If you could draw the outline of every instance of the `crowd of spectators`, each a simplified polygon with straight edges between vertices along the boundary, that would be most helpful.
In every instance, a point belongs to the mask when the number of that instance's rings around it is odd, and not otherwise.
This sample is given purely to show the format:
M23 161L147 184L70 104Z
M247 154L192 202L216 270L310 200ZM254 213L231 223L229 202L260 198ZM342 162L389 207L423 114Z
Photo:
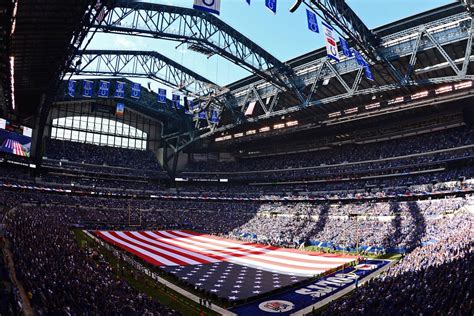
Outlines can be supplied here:
M11 191L2 190L0 194L0 204L16 207L4 217L7 237L11 240L19 277L31 293L33 305L40 314L137 314L150 315L175 313L134 290L124 281L115 278L110 266L98 254L81 249L74 238L71 228L104 229L186 229L249 241L291 247L313 240L325 241L334 246L354 247L357 242L362 246L404 247L408 252L401 264L390 269L385 279L377 280L390 289L381 293L396 295L408 281L407 275L420 280L429 294L431 283L424 279L432 276L433 271L446 271L445 265L457 265L454 271L464 275L466 240L472 241L474 217L466 210L474 204L472 196L431 200L378 202L374 203L244 202L227 203L215 201L140 199L80 196L63 194ZM353 308L350 304L342 303L329 307L337 313L344 313L344 308ZM370 301L370 290L361 290L363 301ZM365 305L358 304L360 311L364 311ZM465 281L458 287L464 291ZM449 283L442 283L447 288Z
M329 173L340 170L342 166L337 166L335 170L327 166L374 160L378 160L409 155L428 153L438 150L451 149L474 144L474 128L465 126L448 130L372 143L360 144L348 144L321 148L315 151L290 154L248 158L242 158L232 162L195 162L187 166L186 172L196 172L200 173L215 172L225 174L231 172L249 172L267 170L304 168L313 167L326 167L322 169L304 169L305 174L311 172L316 174ZM451 150L447 152L404 159L398 158L391 161L385 161L380 164L372 164L350 165L346 171L351 172L358 169L373 169L403 166L456 158L473 156L473 147L461 150ZM298 170L289 170L290 173L298 173ZM246 174L239 174L240 178Z
M65 141L49 139L46 145L45 155L48 159L63 160L98 165L115 166L129 168L151 170L160 170L160 165L152 151L144 150L139 150L119 148L118 147L100 146L91 144Z
M438 234L439 240L435 243L424 244L417 247L397 264L391 267L379 277L362 286L358 287L353 293L339 300L334 301L320 314L329 315L472 315L474 308L474 294L472 287L474 280L474 254L473 250L474 230L473 221L465 219L464 223L456 223L446 222L439 227Z
M7 238L11 239L17 274L31 297L31 302L38 315L175 315L176 313L143 294L138 292L123 280L117 279L108 263L98 253L82 250L75 240L72 232L67 225L71 219L61 208L51 208L19 206L16 210L8 214L4 220Z
M295 247L304 242L331 248L353 250L357 247L364 249L371 247L385 251L390 249L404 252L412 249L424 242L432 241L439 238L440 229L448 225L453 229L463 224L471 225L474 219L470 214L463 212L453 216L453 212L458 210L468 203L472 203L472 197L404 202L393 202L336 204L319 204L299 203L288 205L279 203L263 204L257 213L250 221L228 233L229 237L268 244Z

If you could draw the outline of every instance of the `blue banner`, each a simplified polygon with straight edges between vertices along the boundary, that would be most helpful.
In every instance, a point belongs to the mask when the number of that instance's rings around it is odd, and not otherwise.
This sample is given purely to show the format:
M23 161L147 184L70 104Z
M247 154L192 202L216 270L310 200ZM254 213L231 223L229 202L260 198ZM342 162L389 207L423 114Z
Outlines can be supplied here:
M125 84L124 82L116 81L115 91L114 96L116 98L124 98L125 96Z
M370 66L368 65L364 67L365 76L368 80L373 81L375 80L372 73L370 69Z
M67 94L72 97L75 97L76 81L72 80L71 79L68 83L68 92Z
M98 97L104 98L108 98L109 94L110 83L111 82L107 81L100 80L99 85Z
M167 100L166 96L167 92L166 89L162 89L160 88L158 89L157 102L160 103L166 104Z
M94 83L93 81L85 80L83 82L83 96L86 97L92 97L93 91L93 87Z
M269 9L275 14L276 14L277 6L277 0L265 0L265 6Z
M306 8L308 27L308 29L314 32L319 33L319 29L317 19L317 17L315 13L307 9Z
M131 96L132 98L139 99L141 95L141 85L138 83L132 83Z
M356 61L360 66L364 67L368 66L368 65L364 59L357 50L354 49L353 52L355 56Z
M199 111L198 118L201 119L206 119L206 113L205 111L201 111L200 113Z
M181 109L180 99L180 95L172 94L172 100L173 104L176 108L177 109Z
M213 110L211 113L211 120L210 118L211 123L217 124L219 121L218 115L217 111Z
M353 56L351 49L347 42L343 38L339 37L339 40L341 45L342 51L345 56L349 57L349 58Z
M193 112L195 105L193 100L188 100L188 106L185 110L185 114L189 115L193 115Z
M337 293L350 286L358 286L358 283L366 277L387 265L391 261L385 260L366 260L353 267L348 267L318 279L303 287L289 289L281 293L250 303L231 309L231 311L239 315L253 316L254 315L275 315L276 312L279 315L289 315L309 307ZM310 313L312 310L306 310L305 313Z

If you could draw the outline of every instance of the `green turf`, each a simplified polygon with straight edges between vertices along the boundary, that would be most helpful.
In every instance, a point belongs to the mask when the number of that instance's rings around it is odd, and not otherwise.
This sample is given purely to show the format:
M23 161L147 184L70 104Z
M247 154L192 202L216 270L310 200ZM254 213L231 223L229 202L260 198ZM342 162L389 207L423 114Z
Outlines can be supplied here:
M134 288L138 291L146 294L162 304L167 306L179 312L184 315L201 315L201 310L204 315L218 315L218 313L214 311L201 306L178 293L157 282L151 278L135 269L127 263L120 260L107 250L98 244L81 230L75 229L73 232L77 241L82 248L90 248L102 254L113 270L117 278L120 278L125 280Z

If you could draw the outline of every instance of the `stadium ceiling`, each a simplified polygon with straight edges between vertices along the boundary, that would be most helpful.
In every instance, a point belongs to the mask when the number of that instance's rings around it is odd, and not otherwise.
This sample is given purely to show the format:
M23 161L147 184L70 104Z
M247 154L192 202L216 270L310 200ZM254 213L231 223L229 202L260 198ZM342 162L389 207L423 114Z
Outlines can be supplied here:
M191 70L172 60L154 51L127 51L105 50L86 50L84 51L79 51L73 63L76 66L70 71L76 75L80 75L99 76L108 75L124 77L135 77L150 78L168 86L173 87L177 90L181 91L188 95L195 97L205 96L216 93L223 90L223 88Z
M11 68L14 73L12 86L15 92L10 105L9 111L14 114L27 125L32 126L34 117L45 116L48 104L54 97L60 80L77 49L87 34L90 20L93 19L95 0L79 0L75 1L51 0L22 0L13 2L15 6L12 13L12 21L10 53L10 62ZM42 111L43 115L37 115Z
M306 101L298 103L287 97L289 93L283 93L254 76L248 77L227 86L234 97L233 109L244 113L251 104L255 105L254 112L241 122L236 123L230 115L225 112L218 127L201 136L205 137L218 132L232 133L243 132L249 129L279 123L290 118L300 121L324 121L333 113L343 114L346 110L363 111L365 106L382 101L389 101L399 97L423 92L429 86L474 80L472 48L473 26L472 13L459 3L454 3L407 18L376 29L371 32L381 41L376 51L384 58L376 62L370 62L370 66L375 77L374 81L367 80L363 74L363 70L353 58L342 58L340 62L336 63L328 59L324 48L315 51L289 61L286 63L294 69L299 81L304 82L305 87L303 91ZM387 68L386 60L403 76L398 81Z
M113 33L178 41L187 44L189 48L209 56L217 54L248 70L273 85L280 91L293 91L299 96L299 91L292 68L288 66L269 53L254 42L213 15L203 11L180 7L126 0L110 1L108 13L103 22L96 22L92 27L101 32Z
M329 61L323 48L283 63L241 34L211 14L191 9L163 5L120 0L107 3L106 16L100 20L92 20L91 28L95 31L172 40L188 44L190 48L209 55L218 54L253 72L252 76L242 79L223 88L211 85L207 80L163 56L153 52L123 52L99 51L79 53L76 73L105 74L132 77L150 77L181 90L189 88L187 92L199 97L207 96L205 108L219 112L220 123L211 123L209 110L205 120L194 120L192 129L175 133L171 136L181 140L172 147L179 150L196 140L206 138L217 133L226 134L241 132L256 127L267 126L287 120L322 122L333 114L345 115L346 111L363 111L373 103L389 102L401 96L421 94L429 86L474 80L472 61L472 38L474 25L469 7L458 3L451 4L410 17L370 31L343 0L302 1L338 26L339 30L349 36L350 44L358 48L369 63L375 78L371 81L365 78L363 68L352 58L342 57L340 62ZM171 69L178 71L174 77L160 75L160 69ZM181 76L189 76L183 81L176 80ZM196 86L191 89L189 82Z

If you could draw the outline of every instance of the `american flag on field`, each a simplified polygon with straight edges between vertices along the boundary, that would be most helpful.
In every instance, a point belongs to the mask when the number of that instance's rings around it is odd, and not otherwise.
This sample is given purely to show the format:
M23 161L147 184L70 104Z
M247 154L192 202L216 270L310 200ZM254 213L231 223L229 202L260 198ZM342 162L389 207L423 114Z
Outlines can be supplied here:
M22 145L22 144L15 140L9 139L5 139L2 145L2 151L10 152L16 155L23 156L27 156L27 154L24 149Z
M177 231L170 231L95 231L96 235L104 240L121 248L156 266L195 286L231 300L238 300L258 295L299 282L313 276L354 261L357 257L300 251L232 240L183 230Z

